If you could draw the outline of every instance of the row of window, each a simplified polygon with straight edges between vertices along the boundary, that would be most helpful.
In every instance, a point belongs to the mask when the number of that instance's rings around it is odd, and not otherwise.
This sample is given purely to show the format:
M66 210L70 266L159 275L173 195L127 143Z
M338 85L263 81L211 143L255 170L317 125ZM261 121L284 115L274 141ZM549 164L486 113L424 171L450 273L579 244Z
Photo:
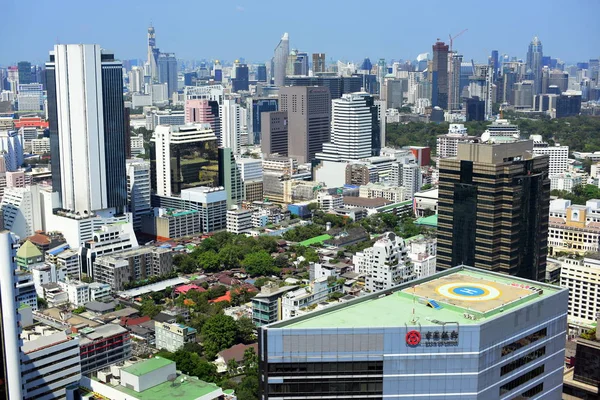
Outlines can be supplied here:
M503 357L513 352L518 350L523 347L535 342L546 337L547 335L547 327L540 330L524 337L514 342L507 345L503 346L501 352L501 356Z
M503 395L507 393L533 379L544 373L545 367L546 366L542 365L530 371L529 371L507 383L499 388L499 394Z
M545 345L544 346L529 353L501 367L501 376L503 376L545 355L546 351Z
M364 379L343 380L329 379L325 380L303 381L292 381L279 384L269 384L269 396L286 395L287 398L291 395L302 397L308 395L325 395L329 394L334 396L360 394L364 395L369 394L383 394L383 383L382 378L362 378Z
M300 375L304 376L317 375L343 375L372 374L383 374L383 361L359 361L357 362L326 362L304 363L273 363L268 365L269 376L281 376Z

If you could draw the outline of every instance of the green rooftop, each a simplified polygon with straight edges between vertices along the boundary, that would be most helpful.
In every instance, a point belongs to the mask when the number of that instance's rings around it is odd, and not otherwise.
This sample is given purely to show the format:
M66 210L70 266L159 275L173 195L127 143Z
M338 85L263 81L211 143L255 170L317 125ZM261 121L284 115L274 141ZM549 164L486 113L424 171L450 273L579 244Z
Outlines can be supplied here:
M177 217L184 216L186 215L198 213L198 211L194 210L188 210L184 211L181 211L173 213L172 216ZM166 215L170 215L172 214L168 214Z
M407 324L426 324L442 322L458 322L462 325L473 325L483 323L501 313L552 295L565 289L550 285L468 267L457 267L430 277L407 283L397 287L391 292L379 292L339 305L289 320L270 325L269 328L349 328L372 327L395 327Z
M415 223L417 225L427 226L437 228L438 220L438 214L436 214L426 217L421 217L416 220Z
M41 257L42 255L41 251L30 241L28 240L18 249L17 254L16 254L18 258L27 259L38 257Z
M412 200L409 200L401 202L391 204L384 206L379 210L381 211L385 211L401 207L405 207L413 204L413 202Z
M333 237L327 234L317 236L303 241L298 243L301 245L307 247L314 244L321 243L332 238Z
M141 376L163 367L172 363L174 363L174 361L164 358L158 357L154 357L147 360L136 363L128 367L121 369L135 376Z
M178 375L174 383L167 381L141 392L136 392L135 390L127 388L123 386L110 386L114 389L134 398L142 400L164 400L168 399L183 400L195 400L216 392L211 398L216 396L221 391L220 387L215 384L202 381L196 377L184 375ZM181 382L182 378L185 381Z

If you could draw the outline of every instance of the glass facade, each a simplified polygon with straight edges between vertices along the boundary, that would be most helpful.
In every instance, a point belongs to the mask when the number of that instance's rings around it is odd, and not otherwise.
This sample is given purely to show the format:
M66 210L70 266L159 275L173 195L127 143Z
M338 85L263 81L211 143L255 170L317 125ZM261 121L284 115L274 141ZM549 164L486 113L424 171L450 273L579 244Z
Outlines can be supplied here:
M591 346L586 343L578 343L576 351L576 360L574 374L574 380L599 387L600 385L600 347L596 342L596 346Z

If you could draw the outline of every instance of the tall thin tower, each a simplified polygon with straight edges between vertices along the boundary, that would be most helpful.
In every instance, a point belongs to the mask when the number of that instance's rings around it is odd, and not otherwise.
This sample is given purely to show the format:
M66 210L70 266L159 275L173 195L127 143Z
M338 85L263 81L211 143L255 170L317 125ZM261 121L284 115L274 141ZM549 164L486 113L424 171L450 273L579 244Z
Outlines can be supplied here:
M534 79L534 94L538 94L541 93L542 81L542 64L543 50L542 43L536 35L529 45L527 56L526 65L527 72L532 74Z
M147 60L149 68L149 73L152 82L158 81L158 57L159 51L156 47L155 34L155 28L151 25L148 29L148 52L147 56L148 60Z
M274 52L273 65L273 70L274 84L277 86L283 86L285 82L286 70L289 52L289 36L286 31L282 37Z
M115 60L113 55L100 49L100 45L82 44L56 45L46 66L46 77L48 92L48 107L52 161L53 190L60 193L62 207L85 217L99 210L114 209L119 213L123 212L127 201L125 158L125 122L123 96L122 63Z
M439 41L432 46L433 53L432 70L432 106L438 106L443 109L447 110L449 101L448 94L448 58L449 46L443 42Z

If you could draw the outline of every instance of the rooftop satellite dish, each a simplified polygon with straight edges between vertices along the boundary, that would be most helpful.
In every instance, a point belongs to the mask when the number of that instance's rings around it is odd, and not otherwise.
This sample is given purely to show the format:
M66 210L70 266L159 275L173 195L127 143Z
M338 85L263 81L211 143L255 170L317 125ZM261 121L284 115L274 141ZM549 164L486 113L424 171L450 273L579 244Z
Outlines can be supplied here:
M489 141L491 136L490 133L491 132L486 131L482 133L481 137L481 141L483 142L487 142Z

